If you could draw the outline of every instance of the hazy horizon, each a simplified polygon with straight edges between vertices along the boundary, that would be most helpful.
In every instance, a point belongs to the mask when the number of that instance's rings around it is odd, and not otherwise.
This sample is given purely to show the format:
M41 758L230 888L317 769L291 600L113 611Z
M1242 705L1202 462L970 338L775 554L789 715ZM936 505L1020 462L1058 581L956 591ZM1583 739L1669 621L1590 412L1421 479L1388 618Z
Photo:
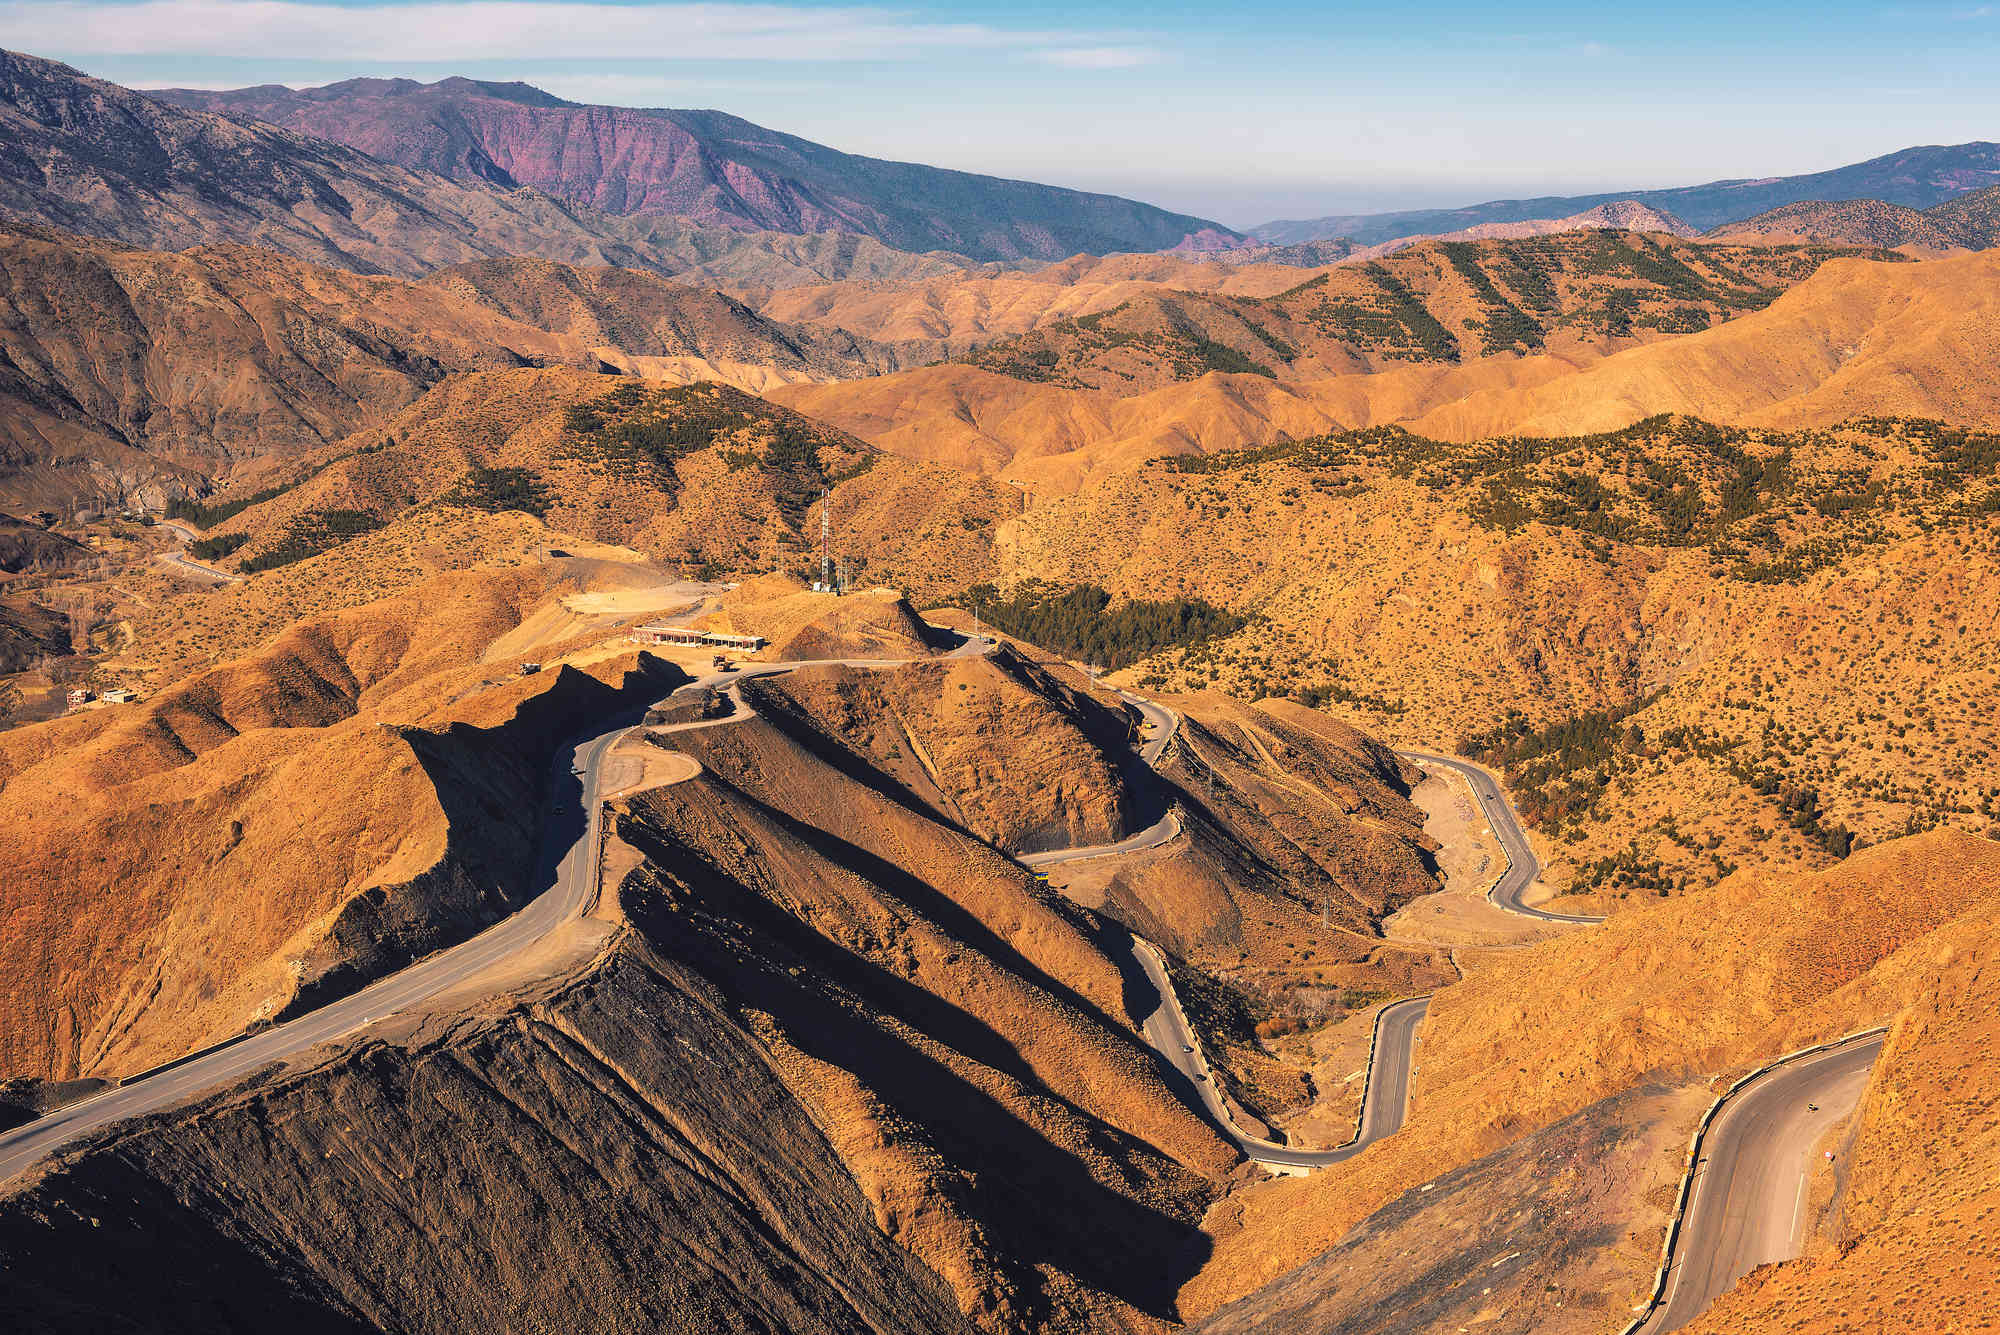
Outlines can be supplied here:
M1454 2L1420 16L1268 3L1234 11L1225 24L1196 6L920 4L902 7L562 0L27 0L0 12L0 45L63 60L97 76L140 87L323 84L355 76L520 80L575 101L631 106L707 107L854 153L1126 195L1242 228L1275 219L1471 204L1496 199L1641 190L1824 170L1906 147L1999 138L2000 94L1985 76L2000 48L2000 15L1987 6L1787 7L1750 12L1699 3L1668 20L1563 3L1501 13Z

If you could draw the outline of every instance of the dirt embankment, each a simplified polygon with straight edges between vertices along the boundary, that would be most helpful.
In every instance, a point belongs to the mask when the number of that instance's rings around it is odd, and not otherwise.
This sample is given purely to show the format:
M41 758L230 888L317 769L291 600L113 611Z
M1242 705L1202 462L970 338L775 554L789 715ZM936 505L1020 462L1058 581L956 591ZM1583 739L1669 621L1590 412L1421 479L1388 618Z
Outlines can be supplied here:
M675 947L762 1039L855 1174L884 1231L947 1279L965 1310L992 1332L1154 1328L1175 1317L1172 1295L1201 1246L1198 1216L1237 1156L1169 1087L1137 1034L1133 984L1099 945L1098 926L998 852L889 789L883 781L815 754L785 727L754 720L674 736L704 766L702 777L636 797L618 830L647 862L626 886L629 913L666 924Z
M840 596L811 591L790 576L772 575L748 581L725 598L722 613L709 619L710 628L762 636L769 642L768 657L779 660L920 658L940 652L949 640L926 625L899 591L885 588L866 589Z
M1131 727L1126 714L1005 648L991 656L937 660L889 671L819 667L755 683L747 692L760 709L839 767L891 780L900 795L1008 851L1022 852L1110 843L1131 832L1150 795L1132 792L1124 777Z
M83 1334L140 1319L157 1330L282 1329L331 1335L390 1329L451 1335L470 1329L632 1332L971 1335L948 1288L881 1233L874 1207L757 1038L723 997L643 933L626 933L599 962L532 995L494 1004L400 1044L365 1042L297 1072L278 1072L198 1104L115 1129L0 1197L0 1250L8 1259L5 1307L18 1328Z
M1662 1196L1670 1200L1686 1138L1679 1128L1708 1102L1702 1090L1652 1087L1616 1095L1397 1197L1300 1269L1211 1314L1194 1328L1201 1335L1301 1335L1338 1330L1343 1335L1452 1335L1469 1327L1550 1335L1599 1335L1616 1329L1624 1311L1615 1298L1644 1254L1644 1243L1620 1241L1656 1226ZM1228 1228L1227 1215L1210 1219L1210 1227Z
M396 597L301 623L253 654L191 677L143 704L60 719L0 737L0 804L16 872L0 888L0 907L13 927L0 942L0 1072L47 1077L125 1073L173 1057L450 942L512 910L526 893L542 821L542 785L558 738L626 703L642 704L682 678L632 657L523 678L476 666L479 647L517 622L543 593L541 573L516 570L451 574Z

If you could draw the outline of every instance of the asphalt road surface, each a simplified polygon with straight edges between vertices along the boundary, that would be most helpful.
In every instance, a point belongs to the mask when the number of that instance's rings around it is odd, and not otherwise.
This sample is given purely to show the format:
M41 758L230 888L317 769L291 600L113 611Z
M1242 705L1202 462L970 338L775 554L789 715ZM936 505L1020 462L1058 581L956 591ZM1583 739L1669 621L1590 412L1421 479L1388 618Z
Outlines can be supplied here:
M1151 942L1111 927L1103 944L1126 972L1129 982L1145 981L1138 994L1151 997L1152 1006L1140 1025L1142 1036L1176 1074L1182 1092L1204 1108L1216 1126L1251 1160L1271 1166L1311 1169L1341 1162L1402 1127L1406 1114L1417 1027L1428 1010L1428 996L1393 1003L1379 1012L1357 1135L1344 1146L1319 1151L1282 1145L1245 1133L1232 1119L1197 1040L1178 1002L1162 953ZM1116 843L1022 855L1017 859L1030 867L1044 867L1159 847L1181 834L1180 818L1171 810L1156 823ZM1119 691L1121 698L1140 711L1146 721L1137 754L1147 768L1156 767L1182 724L1176 712L1130 692Z
M1542 921L1591 924L1605 921L1602 916L1556 914L1527 906L1520 900L1523 893L1541 873L1541 865L1533 852L1513 810L1504 799L1493 775L1482 767L1457 758L1416 751L1398 752L1410 761L1452 769L1467 778L1480 808L1501 844L1510 864L1506 873L1488 890L1488 898L1503 909Z
M193 560L181 552L162 552L158 559L164 564L220 582L239 582L245 579L243 575L212 567ZM200 536L192 527L178 521L160 520L159 525L174 532L185 545L191 543Z
M1203 1108L1248 1158L1269 1166L1311 1169L1340 1163L1401 1128L1406 1116L1418 1026L1428 1011L1429 996L1394 1002L1378 1012L1361 1116L1355 1137L1340 1147L1316 1150L1280 1145L1240 1131L1229 1115L1197 1039L1192 1034L1168 978L1163 958L1152 944L1135 939L1137 959L1160 997L1158 1008L1142 1023L1143 1036L1197 1091Z
M1790 1259L1800 1254L1804 1241L1807 1181L1821 1136L1859 1102L1884 1041L1877 1032L1781 1065L1736 1091L1710 1125L1670 1266L1664 1300L1640 1331L1653 1335L1674 1330L1695 1318L1757 1265Z

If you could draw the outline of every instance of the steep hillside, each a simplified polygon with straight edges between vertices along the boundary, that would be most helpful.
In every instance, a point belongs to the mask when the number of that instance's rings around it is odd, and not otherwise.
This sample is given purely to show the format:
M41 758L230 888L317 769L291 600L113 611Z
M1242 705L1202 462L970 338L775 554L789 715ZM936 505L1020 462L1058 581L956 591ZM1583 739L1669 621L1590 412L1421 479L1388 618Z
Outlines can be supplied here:
M1623 200L1600 205L1565 217L1539 218L1508 222L1489 222L1435 235L1412 235L1388 240L1360 248L1345 240L1339 243L1348 249L1343 259L1362 261L1379 258L1430 239L1446 242L1517 239L1580 231L1610 230L1665 234L1686 240L1698 237L1700 232L1673 215L1631 200ZM1309 242L1290 249L1301 249L1330 244L1326 242Z
M944 340L958 347L1028 330L1057 319L1091 315L1144 295L1195 292L1252 297L1270 296L1298 285L1301 275L1280 263L1238 264L1199 262L1184 256L1151 255L1079 256L1024 272L952 274L911 283L845 283L794 287L758 301L759 311L776 320L844 329L877 340Z
M1990 252L1897 266L1846 259L1829 264L1766 308L1689 337L1624 351L1578 374L1523 389L1479 392L1415 419L1411 425L1427 433L1463 439L1497 432L1544 433L1611 430L1656 413L1681 412L1744 425L1824 426L1861 414L1930 416L1973 426L1996 419L1994 386L1974 370L1990 358L2000 256Z
M396 1043L365 1041L265 1081L120 1130L36 1181L0 1194L0 1250L10 1258L9 1313L36 1330L80 1333L141 1320L172 1328L234 1329L273 1322L324 1335L386 1329L444 1333L473 1327L554 1328L585 1322L598 1331L971 1335L946 1285L882 1234L878 1210L740 1014L679 959L678 932L655 920L651 932L628 932L589 970L478 1011L444 1032Z
M1903 248L1918 254L1942 254L1956 251L1986 249L2000 243L2000 185L1960 195L1923 211L1868 198L1833 203L1814 201L1788 205L1746 220L1714 228L1708 236L1720 240L1745 241L1760 238L1779 245L1806 242Z
M1022 852L1115 842L1131 833L1139 799L1121 780L1121 753L1127 749L1128 722L1097 700L1004 650L995 657L947 660L887 675L852 669L822 669L757 684L752 695L760 709L856 754L948 820L1000 847Z
M1926 210L1926 217L1963 245L1975 249L1985 249L2000 245L2000 185L1961 195Z
M892 579L922 593L962 586L990 571L994 524L1018 504L1000 486L942 468L903 460L739 390L706 382L677 387L566 370L522 370L469 375L440 386L405 411L329 450L319 466L293 484L242 497L253 504L218 517L205 532L228 549L225 564L261 577L216 598L256 600L268 580L288 581L287 567L312 555L364 544L345 566L372 588L375 568L394 572L427 560L428 544L399 525L451 513L524 512L579 537L626 547L693 573L705 569L746 574L817 570L819 495L830 487L837 548L851 575L871 581Z
M1411 250L1379 263L1380 273L1337 267L1293 292L1262 301L1153 293L1118 310L1058 322L971 355L1012 373L938 366L848 384L787 388L774 397L897 453L1034 483L1037 494L1072 491L1083 481L1157 457L1267 445L1345 428L1403 421L1450 440L1517 431L1611 430L1660 411L1689 411L1718 418L1831 423L1856 410L1923 413L1973 423L1990 417L1978 378L1969 373L1990 333L1982 258L1961 261L1968 269L1846 260L1816 270L1831 250L1769 250L1758 283L1654 265L1681 254L1711 265L1760 253L1603 232ZM1536 320L1512 297L1537 269L1527 262L1545 247L1558 258L1558 303ZM1395 320L1378 310L1396 264L1412 277ZM1679 299L1705 290L1724 323L1684 337L1669 334L1686 312L1686 329L1702 329L1710 308ZM1542 342L1532 355L1478 355L1507 336ZM1344 374L1307 374L1320 354L1353 369ZM1049 382L1067 374L1110 388L1080 390ZM1286 364L1271 345L1289 336L1294 362ZM1485 277L1493 295L1475 288L1467 274ZM1780 298L1787 272L1803 281ZM1769 405L1798 395L1781 413Z
M1043 498L1004 532L998 550L1004 580L1098 581L1117 594L1200 597L1260 618L1225 640L1163 654L1140 669L1141 685L1171 690L1224 689L1243 699L1294 694L1415 744L1472 746L1508 769L1523 805L1582 887L1615 898L1697 887L1753 862L1825 865L1852 845L1942 823L1983 831L2000 813L1988 758L2000 744L1981 710L1996 627L1977 611L1994 597L1993 437L1918 421L1869 421L1817 432L1743 431L1663 418L1601 437L1446 444L1386 428L1109 475L1072 496Z
M446 290L531 327L546 330L625 372L681 383L696 379L721 380L752 391L805 379L834 379L888 372L921 362L935 350L928 345L891 346L856 337L843 330L800 328L771 321L729 297L632 269L577 267L543 260L508 258L456 266L431 274L421 286Z
M1343 237L1364 245L1410 235L1436 235L1482 224L1564 216L1624 199L1662 210L1702 230L1753 216L1783 205L1811 200L1873 199L1921 209L2000 182L2000 143L1974 142L1960 145L1912 147L1859 163L1812 174L1718 181L1691 187L1586 196L1497 201L1456 209L1334 216L1311 220L1271 222L1249 229L1254 237L1275 244L1292 244L1324 237Z
M0 673L19 672L45 657L69 655L73 646L69 618L28 598L0 600ZM15 702L4 687L0 687L0 720L12 714Z
M1460 362L1488 355L1622 344L1694 332L1761 308L1829 260L1855 252L1806 247L1788 250L1695 245L1664 235L1592 230L1492 241L1427 241L1380 259L1339 264L1275 296L1257 299L1146 291L1115 307L1059 321L966 355L969 362L1023 380L1131 392L1220 370L1307 380L1405 363Z
M1712 239L1732 242L1809 243L1909 248L1919 253L1942 254L1964 248L1958 238L1937 223L1925 212L1876 200L1853 200L1834 203L1811 201L1787 205L1742 221L1725 224L1708 233Z
M614 215L671 214L707 224L804 233L853 231L908 251L950 250L983 259L1058 258L1074 253L1164 249L1196 236L1222 245L1238 238L1217 224L1114 197L851 155L713 111L639 109L572 104L523 84L495 84L453 77L433 84L363 78L300 91L272 85L224 92L168 90L153 95L176 104L279 124L290 130L350 145L388 162L462 180L541 190L567 203Z
M250 482L291 474L297 460L371 423L383 421L453 374L529 365L626 370L669 381L718 379L748 388L893 370L906 354L847 335L775 324L726 297L631 270L578 268L546 261L507 259L449 268L418 284L311 266L264 249L206 245L179 253L136 250L46 229L0 227L0 458L0 495L24 509L50 505L66 514L86 501L117 500L160 510L172 499L203 495L214 477Z
M16 931L6 934L0 1071L47 1076L129 1073L240 1031L305 997L343 991L516 910L528 890L541 828L546 770L559 740L622 702L652 700L683 678L663 665L612 659L583 672L567 667L520 679L478 664L481 651L551 593L547 566L443 574L390 598L294 623L251 653L191 675L136 705L105 707L0 734L0 796L17 874L0 891Z
M1939 833L1876 848L1833 873L1788 877L1742 873L1697 899L1619 917L1593 932L1487 957L1431 1004L1406 1127L1344 1171L1266 1184L1238 1193L1210 1214L1217 1251L1181 1297L1191 1319L1248 1292L1244 1306L1216 1313L1213 1331L1314 1329L1344 1309L1360 1328L1452 1332L1478 1315L1501 1332L1600 1332L1649 1290L1687 1139L1712 1090L1771 1055L1896 1018L1965 1006L1937 977L2000 903L2000 843ZM1957 1198L1981 1189L1973 1146L1991 1143L1977 1109L1959 1103L1934 1130L1890 1113L1905 1140L1914 1131L1944 1151ZM1381 1255L1384 1236L1408 1248L1384 1274L1342 1268L1354 1253ZM1934 1227L1925 1266L1943 1270L1959 1259ZM1928 1174L1881 1143L1874 1174L1899 1161L1910 1179ZM1411 1214L1469 1221L1426 1234L1407 1228ZM1883 1197L1892 1213L1915 1221L1907 1198ZM1415 1295L1398 1293L1414 1265L1423 1279ZM1656 1121L1656 1134L1634 1137L1633 1117ZM1494 1176L1512 1177L1517 1196L1496 1194ZM1745 1329L1727 1321L1727 1299L1712 1329ZM1894 1105L1878 1085L1876 1118ZM1932 1109L1951 1086L1925 1093Z
M54 1208L64 1223L103 1193L131 1201L117 1228L196 1234L231 1284L201 1297L174 1281L177 1253L132 1257L121 1240L88 1255L58 1244L12 1301L58 1330L136 1310L213 1315L263 1302L314 1328L455 1329L470 1319L674 1330L1159 1330L1174 1317L1173 1294L1201 1246L1196 1221L1236 1156L1169 1089L1139 1038L1123 975L1096 943L1098 926L981 842L882 791L869 773L821 758L786 730L747 720L660 739L700 759L696 776L616 803L612 856L619 868L595 959L488 1001L461 993L433 1020L400 1020L350 1048L109 1136L0 1202L0 1244L11 1258L40 1254L28 1221ZM362 1237L334 1221L387 1191L404 1202ZM637 1276L621 1257L651 1228L672 1234ZM278 1220L300 1210L309 1241L269 1253ZM376 1155L409 1151L433 1166L427 1173L381 1172ZM129 1278L108 1290L91 1282L105 1256Z
M2000 1193L2000 1146L1991 1112L2000 1101L1991 1054L1996 1039L1995 979L1989 950L2000 918L1989 905L1936 932L1929 955L1911 970L1920 999L1895 1024L1859 1116L1835 1236L1797 1261L1757 1270L1686 1329L1707 1335L1777 1323L1810 1335L1862 1327L1887 1332L1913 1332L1975 1326L1989 1317L1991 1294L1982 1277L2000 1263L2000 1246L1990 1225Z

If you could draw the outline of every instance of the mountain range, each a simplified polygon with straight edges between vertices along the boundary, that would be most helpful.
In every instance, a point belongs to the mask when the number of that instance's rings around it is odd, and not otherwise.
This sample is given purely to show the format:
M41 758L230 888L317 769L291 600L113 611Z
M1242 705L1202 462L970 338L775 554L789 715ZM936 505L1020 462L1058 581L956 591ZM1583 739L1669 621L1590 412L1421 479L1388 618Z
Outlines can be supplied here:
M569 204L616 216L673 215L704 225L801 233L850 231L907 251L946 250L984 260L1059 259L1073 254L1236 243L1242 238L1222 225L1118 197L853 155L712 110L641 109L572 103L522 83L492 83L452 77L429 85L405 79L355 79L307 90L271 85L228 91L171 89L149 95L183 107L261 121L360 149L383 161L501 190L531 187Z
M1428 209L1269 222L1247 229L1256 239L1276 246L1342 236L1361 246L1411 235L1453 232L1482 224L1518 222L1569 215L1625 199L1665 211L1703 231L1749 218L1781 206L1810 200L1833 201L1870 198L1921 209L2000 182L2000 143L1978 141L1959 145L1910 147L1859 163L1820 172L1794 176L1723 180L1688 187L1495 201L1454 209Z
M1461 210L1375 238L1269 243L1132 202L854 157L715 113L582 106L521 85L394 80L152 96L0 52L0 511L0 641L0 1310L37 1335L119 1331L899 1335L1574 1335L1990 1329L2000 1213L2000 716L2000 248L2000 188L1926 150L1778 203L1771 182L1728 183L1751 216L1716 224L1700 200L1526 201L1510 220Z

